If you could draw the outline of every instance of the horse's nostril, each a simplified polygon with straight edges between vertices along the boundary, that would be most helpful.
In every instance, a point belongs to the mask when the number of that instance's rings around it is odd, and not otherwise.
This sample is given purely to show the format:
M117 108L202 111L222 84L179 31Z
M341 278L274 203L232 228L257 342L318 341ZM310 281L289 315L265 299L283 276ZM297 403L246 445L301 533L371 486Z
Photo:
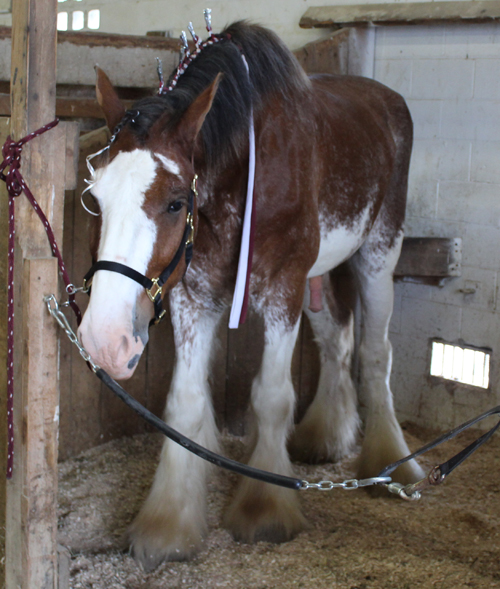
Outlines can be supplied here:
M128 365L127 365L129 370L133 369L137 364L141 355L137 354L129 361Z

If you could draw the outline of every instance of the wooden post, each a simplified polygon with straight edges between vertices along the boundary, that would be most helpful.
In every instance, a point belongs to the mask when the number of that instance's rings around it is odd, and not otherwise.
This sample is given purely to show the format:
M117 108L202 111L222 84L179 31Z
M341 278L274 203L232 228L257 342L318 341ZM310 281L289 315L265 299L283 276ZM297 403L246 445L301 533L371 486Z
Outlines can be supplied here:
M15 460L13 477L7 485L6 560L6 589L58 589L56 532L57 472L59 401L58 372L58 341L56 328L46 309L43 296L49 293L57 293L58 275L56 259L52 258L48 241L41 223L24 196L16 198L16 259L15 368ZM57 0L16 0L13 4L11 90L11 132L15 141L55 119L56 31ZM62 234L66 139L65 129L60 126L27 144L23 150L22 173L53 227L56 237L60 242Z
M7 263L8 229L8 207L7 192L4 183L0 181L0 314L0 437L0 475L4 481L7 465L7 281L8 267ZM6 485L3 481L0 485L0 587L5 587L5 536L6 514ZM0 117L0 146L4 143L10 131L10 119L6 117Z

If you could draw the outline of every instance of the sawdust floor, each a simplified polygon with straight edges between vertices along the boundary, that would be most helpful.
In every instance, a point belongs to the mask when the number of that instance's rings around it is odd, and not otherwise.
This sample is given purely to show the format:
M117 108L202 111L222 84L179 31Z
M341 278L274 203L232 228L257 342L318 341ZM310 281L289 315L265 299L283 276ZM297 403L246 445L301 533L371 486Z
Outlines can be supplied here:
M159 436L152 434L112 442L87 452L60 465L59 542L71 551L70 588L119 589L210 589L218 587L234 589L344 588L348 589L479 588L500 587L500 438L498 434L463 465L440 487L427 492L420 501L411 504L394 497L373 498L363 491L302 492L302 505L310 527L292 541L281 545L262 542L252 545L238 543L220 526L221 514L236 480L231 473L218 472L210 482L208 499L210 532L203 549L191 562L165 563L151 574L145 574L123 549L126 531L147 491L153 476L161 441ZM353 475L353 458L338 464L315 466L297 465L297 476L316 481L322 479L342 480ZM422 464L427 468L448 458L475 435L467 433L428 455ZM407 425L406 432L410 447L416 448L436 437L436 433ZM226 454L240 459L244 447L241 439L225 437L223 443Z

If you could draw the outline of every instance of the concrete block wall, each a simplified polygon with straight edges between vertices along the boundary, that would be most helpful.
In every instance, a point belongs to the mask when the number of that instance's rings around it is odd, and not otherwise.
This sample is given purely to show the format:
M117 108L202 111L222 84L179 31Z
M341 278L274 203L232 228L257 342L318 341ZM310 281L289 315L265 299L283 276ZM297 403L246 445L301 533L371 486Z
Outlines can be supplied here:
M455 24L451 25L379 27L376 34L374 77L402 94L407 101L414 121L415 139L410 176L406 226L406 234L410 236L462 237L463 243L462 277L449 280L441 287L404 283L396 284L395 309L389 332L393 347L393 372L391 381L399 416L430 426L451 427L500 402L500 319L498 295L500 264L500 24ZM429 378L431 341L435 337L449 342L489 348L492 352L489 390Z

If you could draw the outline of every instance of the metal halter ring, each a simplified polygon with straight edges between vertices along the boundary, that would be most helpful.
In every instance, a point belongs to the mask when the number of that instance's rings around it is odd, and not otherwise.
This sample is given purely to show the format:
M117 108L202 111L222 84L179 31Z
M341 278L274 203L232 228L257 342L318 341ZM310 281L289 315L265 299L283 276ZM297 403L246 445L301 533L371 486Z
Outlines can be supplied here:
M154 283L153 284L149 289L146 289L146 292L149 298L153 303L156 301L157 297L162 295L162 288L163 287L158 284L159 278L154 278L150 280ZM155 286L157 291L153 294L152 290Z

